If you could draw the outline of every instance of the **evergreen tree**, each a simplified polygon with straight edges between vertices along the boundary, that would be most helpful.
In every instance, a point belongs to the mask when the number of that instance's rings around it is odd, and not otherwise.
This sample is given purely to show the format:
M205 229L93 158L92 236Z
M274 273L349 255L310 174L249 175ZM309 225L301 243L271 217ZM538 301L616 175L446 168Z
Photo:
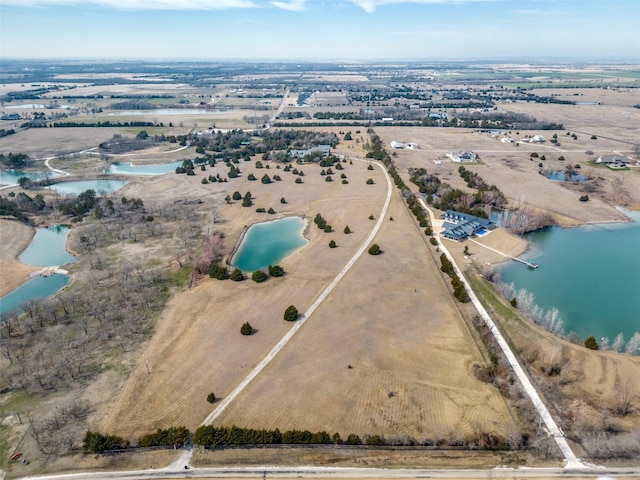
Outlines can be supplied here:
M289 321L295 321L298 317L299 312L295 306L291 305L285 311L284 316L284 320Z
M245 322L242 326L240 331L242 335L247 336L247 335L251 335L253 333L253 329L249 323L250 322Z

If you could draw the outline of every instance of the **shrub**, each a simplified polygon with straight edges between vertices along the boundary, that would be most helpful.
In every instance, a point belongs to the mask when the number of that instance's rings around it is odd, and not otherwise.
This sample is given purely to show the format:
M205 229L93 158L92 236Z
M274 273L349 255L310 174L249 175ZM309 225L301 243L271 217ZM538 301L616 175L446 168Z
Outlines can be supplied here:
M337 246L336 242L333 240L332 239L329 243L329 247L332 248L336 248Z
M267 280L267 275L264 271L260 270L256 270L258 271L253 272L252 277L251 277L253 281L257 283L261 283Z
M438 243L435 237L431 237L429 240L432 245L437 246L438 244Z
M272 277L280 277L284 276L284 270L281 266L277 265L269 265L268 269L269 271L269 275Z
M341 183L343 184L347 184L349 183L348 180L344 179Z
M250 173L247 178L247 180L251 181L255 181L256 179L255 175L252 173Z
M331 233L333 231L331 225L327 225L329 224L325 225L324 229L322 230L326 233Z
M223 266L220 265L216 263L215 263L211 265L209 272L209 276L216 279L221 280L225 280L229 278L229 275L227 269Z
M375 184L374 183L373 179L370 178L366 180L366 184L369 185Z
M538 153L534 152L530 154L530 157L533 158L537 158L539 157Z
M373 244L368 250L368 253L371 255L379 255L383 252L377 244Z
M369 164L367 168L367 169L371 171L375 169L374 168L372 164Z
M301 178L297 177L299 178L296 178L295 183L297 184L301 184L303 183Z
M233 281L241 281L245 280L245 277L242 271L237 268L235 268L231 274L229 278Z
M587 202L589 199L588 195L583 195L579 197L579 201L583 202Z
M273 182L272 181L268 174L265 174L261 179L261 183L265 184L269 184Z
M594 336L593 335L584 340L584 345L585 347L592 350L599 350L599 346Z
M191 433L184 425L179 427L172 427L165 429L159 429L154 433L145 435L139 438L138 445L141 447L166 446L170 446L175 448L179 448L185 445L189 439Z
M85 435L83 442L83 449L85 453L97 453L109 450L125 449L130 447L130 442L127 440L121 437L113 435L105 435L88 430Z
M343 231L346 234L350 234L351 232L350 228L347 224L347 227L346 225Z
M259 169L263 168L263 163L259 160L257 160L255 164L255 167Z
M237 201L242 199L242 196L239 191L235 191L232 196L232 199Z
M245 322L242 326L240 330L240 333L245 336L251 335L253 333L253 329L249 323L250 322Z
M374 220L375 218L373 214L369 214L371 215L368 217L370 220Z
M592 135L591 138L591 140L597 140L597 136L596 135Z
M203 184L208 184L209 182L207 178L203 178L201 182Z
M283 197L281 197L280 202L282 204L286 204L287 202L285 198Z
M329 175L327 175L325 179L326 182L332 182L333 180L331 176Z
M214 393L212 392L207 395L207 402L211 403L212 404L216 401L216 397Z
M285 310L284 315L284 320L289 321L295 321L298 317L299 312L295 306L291 305Z
M266 212L269 214L274 214L276 213L274 209L272 208L268 208L270 209Z
M265 208L261 207L260 207L256 209L256 212L259 213L265 213Z

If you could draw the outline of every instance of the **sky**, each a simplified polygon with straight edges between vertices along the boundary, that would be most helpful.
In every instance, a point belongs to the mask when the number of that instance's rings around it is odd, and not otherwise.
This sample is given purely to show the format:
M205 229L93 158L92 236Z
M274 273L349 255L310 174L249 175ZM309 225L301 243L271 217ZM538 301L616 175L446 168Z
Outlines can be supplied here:
M0 58L79 59L122 59L288 61L414 61L542 59L625 60L638 61L640 57L640 0L245 0L0 0Z

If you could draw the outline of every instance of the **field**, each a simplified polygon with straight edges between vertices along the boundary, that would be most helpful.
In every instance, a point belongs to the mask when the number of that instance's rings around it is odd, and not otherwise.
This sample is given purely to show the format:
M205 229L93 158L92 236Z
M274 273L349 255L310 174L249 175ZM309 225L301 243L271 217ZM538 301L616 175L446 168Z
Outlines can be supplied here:
M18 287L29 278L29 273L39 270L38 268L28 266L19 262L18 258L31 241L35 232L34 229L20 222L2 219L0 222L0 245L2 245L0 252L0 296L3 296Z
M76 452L86 428L135 439L159 428L182 425L195 430L219 403L211 404L205 399L211 391L222 402L292 327L282 316L289 304L304 313L362 244L380 215L386 192L386 178L365 156L371 141L367 125L317 126L310 120L303 130L335 133L341 142L332 150L345 159L328 183L318 164L293 165L304 173L303 177L284 171L283 165L256 154L247 163L239 156L240 177L223 182L202 183L210 175L227 176L226 159L191 176L171 174L154 177L133 177L113 198L141 198L149 212L177 211L187 204L196 205L158 227L158 237L113 239L93 254L76 252L81 259L72 269L75 289L100 286L99 273L90 266L99 256L112 271L142 267L162 270L175 281L168 303L149 326L148 336L130 348L112 349L89 384L28 397L10 388L0 395L0 413L28 410L44 417L75 397L92 406L74 434ZM457 442L490 433L514 442L533 430L514 405L522 399L503 397L493 384L480 382L472 372L488 363L489 351L471 324L475 311L453 300L449 279L440 272L437 252L393 186L392 202L374 242L385 252L377 257L365 253L281 352L214 422L218 425L287 430L292 429L384 436L388 440ZM457 171L461 164L504 192L510 205L527 205L549 213L562 226L629 221L619 208L640 209L640 166L616 172L593 163L598 156L620 151L636 161L640 119L638 89L538 88L531 92L587 104L567 105L514 101L496 102L496 113L525 114L564 126L564 130L512 130L507 134L517 140L539 133L558 142L508 144L478 129L372 125L407 185L411 169L423 167L454 187L469 190ZM299 76L301 85L275 83L299 77L293 73L230 75L214 88L157 82L105 85L80 84L68 102L82 107L70 121L152 121L158 125L143 129L151 135L185 135L215 127L224 129L252 127L242 117L254 117L253 105L263 105L256 115L274 115L286 86L288 106L302 93L317 91L314 108L289 107L286 111L354 112L363 107L366 99L345 105L359 89L399 86L372 71ZM482 267L504 261L505 257L477 244L445 242L502 328L548 404L582 456L593 450L598 432L621 433L622 442L632 442L640 421L640 409L634 407L628 415L610 415L625 385L634 387L640 368L638 357L593 351L548 334L524 319L479 276ZM205 233L223 233L225 261L251 224L290 216L305 217L308 245L280 262L287 275L261 283L221 281L189 273ZM121 155L64 155L94 148L115 135L134 137L143 127L111 128L27 128L2 138L1 153L28 152L32 158L57 157L49 163L77 178L94 178L113 161L145 165L199 157L194 146L167 142ZM556 459L533 449L526 454L444 452L422 456L413 452L366 452L255 451L197 452L193 465L274 463L285 464L312 463L357 466L483 466L556 464ZM2 425L34 461L24 472L57 471L78 468L122 468L166 464L171 454L149 452L116 458L40 455L31 434L11 416ZM4 219L0 221L0 296L22 283L32 269L15 260L33 236L33 228ZM172 109L180 101L221 103L234 109L231 114L110 116L111 95L150 96L146 101ZM526 241L499 227L477 242L514 257L527 250ZM568 165L587 178L585 182L560 182L547 179L540 171L565 171ZM466 88L459 76L444 74L434 101L455 90ZM455 164L446 154L469 150L478 153L478 162ZM88 217L74 226L69 244L78 247L80 234L98 221ZM399 95L378 101L376 107L395 105L396 114L413 102ZM239 201L224 201L233 192L251 193L254 205L244 209ZM494 74L469 72L470 90L483 88L473 82L490 81ZM564 81L564 75L525 77L534 84ZM334 229L323 233L311 221L319 212ZM57 214L37 217L38 224L71 220ZM391 141L418 143L419 149L390 149ZM252 336L240 335L240 326L248 321L254 329ZM258 181L265 174L283 178L268 185ZM42 191L47 201L60 201L58 194ZM23 90L17 84L3 87L0 92ZM426 87L417 81L411 84L420 95ZM335 82L336 89L323 91L325 82ZM42 102L56 96L54 90L42 96ZM18 187L1 191L3 195L22 191ZM416 78L433 73L417 70ZM255 211L273 208L273 215Z

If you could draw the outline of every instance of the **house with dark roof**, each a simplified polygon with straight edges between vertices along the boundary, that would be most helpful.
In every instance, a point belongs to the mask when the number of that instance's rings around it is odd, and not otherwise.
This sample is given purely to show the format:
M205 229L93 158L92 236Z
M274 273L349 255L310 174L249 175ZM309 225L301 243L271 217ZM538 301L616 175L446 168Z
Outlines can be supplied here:
M444 221L442 230L440 235L456 241L463 240L471 236L480 234L486 231L494 229L496 226L495 222L472 215L451 210L447 210L441 217Z
M619 154L611 154L609 155L603 155L598 158L595 163L607 165L614 165L625 166L631 162L629 158L623 155Z

